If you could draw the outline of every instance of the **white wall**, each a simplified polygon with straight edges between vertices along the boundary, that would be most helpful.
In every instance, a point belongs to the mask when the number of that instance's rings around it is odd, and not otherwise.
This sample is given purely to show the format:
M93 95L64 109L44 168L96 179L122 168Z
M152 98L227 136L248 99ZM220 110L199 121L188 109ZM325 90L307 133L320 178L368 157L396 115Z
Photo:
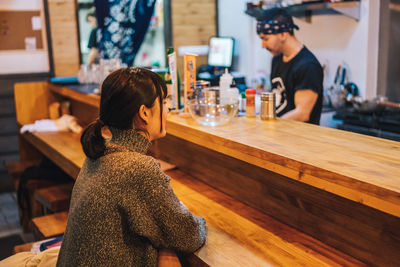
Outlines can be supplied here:
M47 41L44 37L44 41L43 39L45 49L24 51L25 50L0 51L0 74L30 73L50 72L48 71L50 70L49 66L47 45ZM42 0L0 0L0 10L42 10ZM42 15L42 26L44 29L45 25L44 18ZM32 27L32 25L26 25L26 27Z
M0 3L0 9L11 10L40 10L42 7L42 0L1 0Z
M255 30L256 28L256 24L255 19L245 14L244 12L247 0L218 0L218 18L219 36L229 36L235 38L236 43L235 50L235 61L234 65L236 70L245 75L247 84L251 86L251 80L255 75L257 71L261 71L269 75L271 58L267 51L264 51L261 47L261 42L258 37Z
M359 21L347 17L343 15L318 15L312 16L312 22L308 23L303 20L295 18L295 22L300 28L296 35L317 57L321 63L327 65L326 86L331 85L338 64L345 62L350 68L350 80L357 84L363 97L370 98L376 96L379 30L379 1L371 0L361 0L361 17ZM219 0L219 34L223 36L233 36L237 41L239 58L238 71L245 74L248 83L260 71L265 71L269 76L271 55L261 48L261 42L255 32L255 20L244 13L247 0Z

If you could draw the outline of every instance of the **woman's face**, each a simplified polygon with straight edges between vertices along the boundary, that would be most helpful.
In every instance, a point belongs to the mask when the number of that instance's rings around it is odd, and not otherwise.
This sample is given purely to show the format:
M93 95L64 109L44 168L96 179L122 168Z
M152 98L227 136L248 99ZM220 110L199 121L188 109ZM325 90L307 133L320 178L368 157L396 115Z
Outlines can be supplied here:
M160 97L159 97L154 101L153 105L150 110L149 120L148 121L146 129L150 137L150 141L151 141L164 137L166 134L166 118L168 114L169 108L168 106L170 97L169 95L167 98L163 99L163 103L162 107L163 109L162 114L162 118L161 120L160 113ZM160 132L161 123L162 121L162 128Z

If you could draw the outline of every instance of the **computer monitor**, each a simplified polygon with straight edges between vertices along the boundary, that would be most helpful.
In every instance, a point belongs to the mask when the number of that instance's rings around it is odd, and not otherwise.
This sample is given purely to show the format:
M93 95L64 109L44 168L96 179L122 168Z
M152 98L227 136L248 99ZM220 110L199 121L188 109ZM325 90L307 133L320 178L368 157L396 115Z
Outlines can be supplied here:
M230 37L211 37L209 41L208 66L217 67L231 68L232 64L234 48L234 39Z

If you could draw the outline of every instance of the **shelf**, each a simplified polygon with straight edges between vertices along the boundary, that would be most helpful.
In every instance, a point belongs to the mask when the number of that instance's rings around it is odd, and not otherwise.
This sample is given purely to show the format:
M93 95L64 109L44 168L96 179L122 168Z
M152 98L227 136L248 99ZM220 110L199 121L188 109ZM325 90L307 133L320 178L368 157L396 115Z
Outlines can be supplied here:
M312 15L323 14L327 14L338 13L342 14L359 21L360 17L360 1L344 1L346 2L329 3L325 2L317 3L306 3L288 6L289 7L284 7L292 16L299 17L308 17ZM268 13L268 9L252 9L244 11L248 15L254 17L259 20L260 19L265 19Z

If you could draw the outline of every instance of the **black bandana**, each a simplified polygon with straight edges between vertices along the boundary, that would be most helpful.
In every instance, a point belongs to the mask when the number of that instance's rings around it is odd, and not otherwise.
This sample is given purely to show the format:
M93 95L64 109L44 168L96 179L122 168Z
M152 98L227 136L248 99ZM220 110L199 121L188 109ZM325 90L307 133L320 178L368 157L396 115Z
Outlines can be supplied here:
M258 20L257 23L257 34L274 34L293 31L294 29L298 30L299 28L298 26L292 23L283 23L277 20Z

